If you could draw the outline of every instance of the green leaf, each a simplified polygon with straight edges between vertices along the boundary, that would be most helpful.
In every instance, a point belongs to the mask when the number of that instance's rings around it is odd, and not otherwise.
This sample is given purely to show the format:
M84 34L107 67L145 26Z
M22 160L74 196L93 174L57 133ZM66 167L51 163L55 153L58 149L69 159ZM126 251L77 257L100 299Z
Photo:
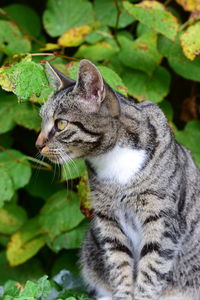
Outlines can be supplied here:
M16 96L11 94L5 93L1 93L0 96L0 134L3 133L4 133L10 130L14 127L15 124L13 120L13 117L15 113L15 109L17 106L17 100Z
M178 22L175 16L174 16L168 11L167 10L164 5L159 2L155 1L145 0L147 1L142 1L141 3L133 5L127 1L124 1L123 4L128 13L145 25L149 27L157 32L162 34L172 40L174 40L178 31L179 27Z
M36 283L33 282L28 280L25 285L24 289L19 293L20 299L28 298L29 300L29 297L34 297L34 299L37 299L41 297L41 296L46 297L47 297L51 290L51 285L49 281L48 279L47 281L48 276L46 275L43 276L43 277L39 279Z
M10 200L14 194L15 191L12 180L8 173L4 168L0 167L0 174L1 172L0 181L0 207L4 206L3 205L3 202L6 201Z
M193 61L188 60L184 55L182 51L182 49L178 41L174 42L172 42L168 39L163 37L159 37L158 42L158 49L161 54L167 57L170 67L178 74L187 79L193 80L196 81L200 81L200 71L199 73L200 65L200 57L197 58Z
M110 86L115 90L119 92L125 96L127 96L127 88L122 80L117 73L116 73L111 69L107 67L103 66L99 66L98 69L102 75L105 80L108 84Z
M92 32L86 36L85 41L90 44L94 44L101 41L106 38L112 38L112 35L109 30L108 27L104 26L102 27L100 27L96 30Z
M6 283L3 296L3 299L8 300L34 300L39 299L44 296L46 300L47 295L48 296L51 291L52 288L49 280L47 280L48 276L44 275L46 276L41 277L37 282L27 281L24 287L19 283L20 282L10 280Z
M184 53L187 58L191 60L194 60L196 56L200 54L200 22L197 22L197 23L188 27L187 30L180 35L180 40L183 50Z
M46 9L43 16L43 20L44 26L46 30L50 36L55 37L62 35L66 31L70 29L70 28L79 27L83 25L91 25L94 21L92 6L90 2L86 0L76 0L76 3L74 3L74 0L62 0L56 1L52 0L48 0Z
M162 101L159 105L159 106L163 111L169 121L172 121L173 119L173 114L174 114L172 106L170 102L166 101Z
M33 103L25 102L24 103L20 103L16 106L15 113L13 118L16 123L17 124L31 130L39 131L41 126L41 119L39 115L39 108L35 105Z
M30 52L31 48L31 44L27 37L24 36L20 31L17 26L12 23L8 21L0 20L0 51L8 55L11 55Z
M0 85L2 85L2 88L8 91L11 91L16 94L18 98L23 100L27 100L31 99L33 101L43 103L53 91L53 88L49 86L49 84L44 70L42 66L31 61L28 56L25 60L10 66L3 66L0 70Z
M71 160L63 165L62 170L61 180L65 180L74 179L81 176L82 175L86 172L86 167L85 163L83 159L74 159L76 160Z
M7 234L12 234L17 230L24 224L27 219L27 215L25 210L21 207L15 204L7 204L2 208L0 208L0 233Z
M148 74L151 75L158 65L160 64L162 56L161 55L158 51L157 48L157 34L154 32L147 32L142 35L137 39L133 41L131 41L128 39L124 37L119 37L119 41L121 46L121 50L119 54L119 58L124 65L131 68L143 71Z
M98 20L104 25L105 25L116 28L117 19L117 15L118 13L115 1L111 0L95 0L94 3L94 7L96 14ZM134 21L133 17L127 14L124 10L122 5L122 1L118 1L118 3L120 11L120 15L119 19L118 28L123 28L130 24Z
M6 256L5 251L1 251L3 252L0 252L0 267L1 271L0 276L0 284L4 284L7 280L11 279L12 280L16 280L23 283L29 280L37 279L43 275L44 273L41 262L38 259L34 258L27 262L19 266L15 267L10 267L6 258Z
M59 182L53 177L55 177L54 172L47 171L41 170L34 170L32 173L31 179L30 180L26 187L25 187L29 194L35 197L38 197L43 199L46 201L51 195L60 190L64 188L64 184Z
M62 249L73 249L80 248L85 234L88 223L89 222L85 221L78 226L74 229L65 233L62 234L57 237L56 237L51 246L51 248L54 250L52 251L58 252Z
M32 257L44 246L45 242L45 237L42 233L42 231L40 225L38 221L38 218L32 218L34 219L29 219L20 229L12 235L8 245L6 253L7 257L8 260L11 266L16 266L23 263Z
M61 233L72 229L79 225L84 218L80 211L80 204L79 200L77 196L74 192L67 190L61 190L49 198L47 202L42 209L40 215L40 223L44 232L48 233L48 235L52 240Z
M82 45L75 54L75 57L77 57L89 59L93 61L99 61L111 59L109 58L114 55L118 52L119 52L119 48L118 47L114 41L110 39L100 42L97 43L93 45Z
M13 20L20 26L20 30L22 28L25 33L29 33L34 36L37 37L40 35L41 29L41 24L40 19L37 13L30 7L25 5L19 4L12 4L3 8L8 14L12 19Z
M150 100L157 103L163 100L166 95L168 94L170 85L170 75L168 71L163 67L159 66L154 72L151 77L149 76L143 72L129 69L128 70L127 68L122 77L129 90L129 94L131 95L140 101L143 100Z
M9 280L10 281L6 282L4 289L3 298L3 300L11 300L18 299L14 297L19 295L19 293L20 289L17 283L17 281Z
M119 75L111 69L107 67L103 66L97 66L97 70L98 69L105 80L113 89L121 93L126 96L127 94L127 89ZM69 63L67 67L67 76L71 77L71 78L76 80L77 76L78 69L79 63L76 63L72 62L74 63Z
M177 141L181 143L193 152L192 153L194 159L198 166L199 168L200 166L200 150L199 146L200 134L200 121L192 121L188 122L183 131L176 131L175 134Z
M13 185L16 190L23 187L29 182L31 175L31 169L25 155L20 152L19 151L10 149L5 152L0 152L0 166L1 170L5 170L10 177L13 183Z
M155 32L147 26L143 24L140 22L139 22L136 29L137 36L139 37L144 34L150 32Z

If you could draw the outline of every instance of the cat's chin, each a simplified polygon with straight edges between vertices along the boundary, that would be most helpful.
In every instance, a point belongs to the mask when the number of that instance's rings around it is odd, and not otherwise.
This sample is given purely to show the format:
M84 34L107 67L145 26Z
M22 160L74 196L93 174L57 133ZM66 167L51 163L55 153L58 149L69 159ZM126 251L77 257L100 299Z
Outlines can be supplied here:
M69 161L70 161L70 157L61 157L63 158L59 157L60 158L56 157L47 157L51 162L57 165L62 165Z

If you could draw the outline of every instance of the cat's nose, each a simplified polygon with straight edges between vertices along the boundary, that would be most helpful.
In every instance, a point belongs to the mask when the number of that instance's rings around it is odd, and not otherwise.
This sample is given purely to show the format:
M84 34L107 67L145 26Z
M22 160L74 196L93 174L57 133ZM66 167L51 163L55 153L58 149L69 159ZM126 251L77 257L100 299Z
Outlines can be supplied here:
M46 143L46 141L47 141L45 136L44 136L42 132L41 132L38 137L35 144L36 148L40 151L45 147Z

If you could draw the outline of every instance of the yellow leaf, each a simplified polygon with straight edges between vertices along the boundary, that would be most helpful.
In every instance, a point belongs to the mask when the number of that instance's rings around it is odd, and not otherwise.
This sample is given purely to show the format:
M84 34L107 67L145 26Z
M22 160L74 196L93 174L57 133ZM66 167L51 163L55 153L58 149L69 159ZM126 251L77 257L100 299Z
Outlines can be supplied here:
M45 244L45 240L44 236L41 236L36 238L32 240L27 243L23 244L20 232L16 232L16 233L12 235L11 239L8 245L7 252L6 251L7 258L11 266L16 266L23 263L36 254L44 245Z
M65 32L58 40L58 44L61 46L68 47L77 46L81 44L88 33L89 34L91 31L91 27L87 25L84 25L84 26L73 28L70 29Z
M87 171L81 178L77 186L78 194L79 200L80 198L81 206L81 211L86 217L91 218L92 216L92 207L89 198L90 191L89 186L89 181Z
M186 11L190 11L192 12L198 10L200 10L200 0L176 0L176 2L182 6Z
M23 263L36 254L45 244L45 235L42 233L39 222L37 216L36 218L30 219L16 232L12 235L7 247L6 254L8 260L11 266L16 266Z
M200 38L199 40L200 34L200 22L197 22L196 24L189 26L187 30L183 33L181 34L180 39L181 45L183 49L183 51L186 57L191 60L194 60L196 56L200 54Z
M59 49L61 47L57 44L53 43L47 43L46 42L45 47L41 48L40 51L47 51Z

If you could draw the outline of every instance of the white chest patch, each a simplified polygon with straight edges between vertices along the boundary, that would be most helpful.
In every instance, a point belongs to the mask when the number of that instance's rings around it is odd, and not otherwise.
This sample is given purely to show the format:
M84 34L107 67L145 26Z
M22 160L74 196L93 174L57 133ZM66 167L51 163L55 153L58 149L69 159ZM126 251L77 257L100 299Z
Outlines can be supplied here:
M138 172L142 167L145 161L146 157L146 152L143 150L139 150L128 148L117 146L115 146L112 150L104 154L94 158L90 158L89 160L96 171L98 176L103 179L110 179L118 182L121 184L125 184L129 182Z
M137 218L131 215L128 215L121 211L117 214L118 220L119 223L126 236L128 237L134 249L135 253L135 254L139 253L141 241L142 239L142 227L140 223Z

